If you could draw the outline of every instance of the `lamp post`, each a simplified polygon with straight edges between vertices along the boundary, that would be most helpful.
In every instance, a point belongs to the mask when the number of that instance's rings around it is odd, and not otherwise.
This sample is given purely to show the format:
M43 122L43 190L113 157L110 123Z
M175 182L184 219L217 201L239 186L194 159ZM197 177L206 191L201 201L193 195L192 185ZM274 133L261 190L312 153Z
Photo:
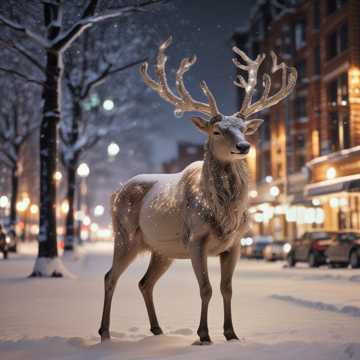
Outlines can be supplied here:
M86 204L83 203L83 199L87 194L87 185L86 180L87 178L90 174L90 170L89 166L85 163L81 163L77 169L77 174L80 178L80 182L78 192L78 202L77 206L78 210L79 213L83 213L83 215L86 215ZM78 218L77 236L79 244L81 244L81 232L82 218ZM82 211L83 209L84 207L84 211Z

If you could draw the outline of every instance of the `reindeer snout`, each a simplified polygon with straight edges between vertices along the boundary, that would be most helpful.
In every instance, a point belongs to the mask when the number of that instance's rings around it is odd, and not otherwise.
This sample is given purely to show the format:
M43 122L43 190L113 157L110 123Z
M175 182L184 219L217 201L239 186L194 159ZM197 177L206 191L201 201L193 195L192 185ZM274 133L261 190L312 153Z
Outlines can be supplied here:
M250 144L246 142L241 142L236 144L236 149L242 154L247 154L249 152L250 148Z

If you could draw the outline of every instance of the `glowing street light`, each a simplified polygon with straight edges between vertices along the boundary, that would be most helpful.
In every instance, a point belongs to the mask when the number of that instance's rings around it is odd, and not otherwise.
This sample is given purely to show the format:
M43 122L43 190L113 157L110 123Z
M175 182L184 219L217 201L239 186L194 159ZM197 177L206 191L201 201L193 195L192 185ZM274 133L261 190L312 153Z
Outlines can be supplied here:
M326 173L326 177L328 180L332 180L332 179L336 178L337 174L336 169L333 167L331 167L327 169Z
M329 199L331 200L329 201L331 208L335 208L339 206L339 202L338 198L334 197Z
M315 198L313 200L312 198L312 203L314 206L318 206L322 203L321 202L319 199Z
M4 195L0 197L0 208L4 208L4 209L8 207L10 203L9 200L9 198L5 195Z
M39 210L38 205L34 204L33 203L30 207L30 213L34 215L38 213Z
M268 183L271 183L273 179L272 176L269 175L265 177L265 181Z
M274 197L277 197L280 193L280 189L276 186L272 186L270 189L270 195Z
M104 206L100 205L97 205L94 209L94 215L97 217L99 217L103 215L104 213Z
M106 99L103 103L103 107L105 111L112 111L114 108L114 102L110 99Z
M256 190L251 190L249 193L250 198L254 198L253 199L257 197L258 194Z
M85 226L89 226L91 224L91 220L89 216L84 216L83 220L82 221Z
M56 171L53 176L53 177L56 182L60 182L61 181L63 176L61 172L60 171Z
M114 157L119 153L120 149L120 147L115 143L113 142L108 145L107 150L109 156Z
M64 215L66 215L69 211L69 204L68 200L65 199L62 203L61 206L61 210Z
M89 176L90 172L89 166L85 163L81 163L77 169L77 173L79 177L85 178Z

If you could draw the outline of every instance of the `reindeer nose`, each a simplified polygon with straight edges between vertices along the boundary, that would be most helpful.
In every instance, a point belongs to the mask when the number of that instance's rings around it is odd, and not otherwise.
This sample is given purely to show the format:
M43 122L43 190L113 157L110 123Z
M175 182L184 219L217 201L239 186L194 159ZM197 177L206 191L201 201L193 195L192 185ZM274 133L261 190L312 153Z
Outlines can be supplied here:
M236 145L236 149L242 154L247 154L249 152L250 148L250 144L246 142L240 142L242 143L237 143Z

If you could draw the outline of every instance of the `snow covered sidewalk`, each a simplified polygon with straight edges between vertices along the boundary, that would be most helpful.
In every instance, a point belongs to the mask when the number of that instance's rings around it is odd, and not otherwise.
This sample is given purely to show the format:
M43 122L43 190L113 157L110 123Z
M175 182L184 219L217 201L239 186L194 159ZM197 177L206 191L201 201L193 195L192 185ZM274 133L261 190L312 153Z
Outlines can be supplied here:
M30 248L7 261L0 261L0 359L90 359L191 359L248 359L261 360L304 359L325 360L360 359L360 271L347 269L309 269L305 267L290 269L283 268L283 264L241 260L234 277L233 306L234 325L241 342L225 343L222 333L222 300L219 289L219 268L218 259L210 259L209 267L213 290L209 311L209 328L215 345L202 347L190 346L196 337L199 316L200 300L196 281L189 261L177 261L157 285L154 296L160 322L166 335L155 337L150 335L146 311L137 283L147 268L148 256L141 256L120 279L113 301L111 324L113 342L101 345L97 333L101 314L103 295L103 276L111 263L111 245L100 244L94 247L87 247L80 259L65 259L67 268L76 275L76 279L27 279L26 277L32 270L34 255Z

